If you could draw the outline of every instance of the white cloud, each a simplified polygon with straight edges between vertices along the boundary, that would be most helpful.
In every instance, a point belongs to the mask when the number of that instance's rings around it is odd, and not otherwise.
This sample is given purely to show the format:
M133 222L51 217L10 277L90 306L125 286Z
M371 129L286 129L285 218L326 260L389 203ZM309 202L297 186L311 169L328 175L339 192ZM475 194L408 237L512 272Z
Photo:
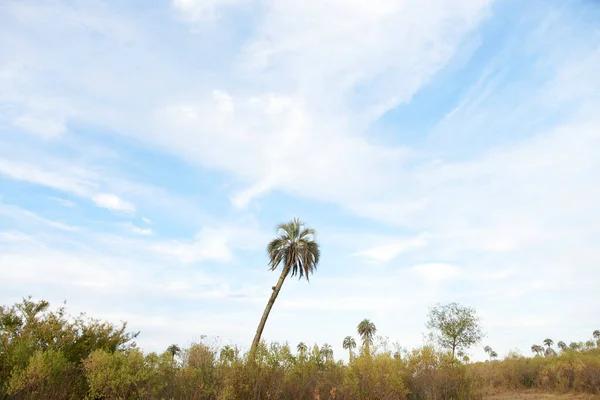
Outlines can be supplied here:
M140 235L152 235L154 231L150 228L141 228L132 224L133 223L128 223L124 225L128 230L135 234Z
M198 21L215 18L217 12L220 7L228 6L243 2L246 0L172 0L173 6L180 11L183 16L188 19L194 21Z
M55 197L49 197L49 199L59 204L64 207L68 208L72 208L76 207L76 204L73 202L72 201L61 198Z
M387 262L395 258L400 254L410 250L426 246L427 242L422 236L413 238L400 240L380 245L355 253L355 255L372 259L376 261Z
M93 197L94 202L98 207L105 208L111 211L130 213L135 212L135 207L133 204L123 200L114 194L106 193L101 193Z
M142 217L142 221L147 224L152 224L152 222L149 218L145 217Z

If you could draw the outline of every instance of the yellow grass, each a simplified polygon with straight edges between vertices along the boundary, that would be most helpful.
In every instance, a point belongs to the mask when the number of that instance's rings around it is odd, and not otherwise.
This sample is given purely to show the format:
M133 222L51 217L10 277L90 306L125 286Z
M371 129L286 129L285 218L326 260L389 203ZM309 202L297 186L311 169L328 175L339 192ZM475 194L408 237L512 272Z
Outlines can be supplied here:
M600 400L600 395L571 394L559 394L543 393L532 391L521 391L517 392L506 392L498 393L485 397L486 400L538 400L536 399L545 400Z

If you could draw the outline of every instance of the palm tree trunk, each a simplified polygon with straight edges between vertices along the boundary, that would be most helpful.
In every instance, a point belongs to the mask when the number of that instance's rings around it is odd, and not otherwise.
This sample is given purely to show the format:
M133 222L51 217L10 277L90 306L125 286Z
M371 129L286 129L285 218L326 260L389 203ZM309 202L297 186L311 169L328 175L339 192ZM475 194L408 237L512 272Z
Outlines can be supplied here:
M266 307L264 311L251 346L250 353L250 360L254 360L255 353L261 338L263 330L270 312L279 293L285 279L288 273L288 268L283 268L281 275L276 285L273 289L272 293Z

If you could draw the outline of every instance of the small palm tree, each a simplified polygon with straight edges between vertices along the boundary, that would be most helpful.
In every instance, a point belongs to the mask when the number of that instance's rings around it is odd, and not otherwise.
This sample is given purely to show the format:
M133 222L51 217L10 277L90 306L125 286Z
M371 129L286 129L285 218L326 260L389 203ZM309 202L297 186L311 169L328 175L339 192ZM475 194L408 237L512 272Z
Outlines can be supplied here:
M362 339L363 345L368 352L373 343L373 339L375 334L377 330L375 325L370 320L366 319L362 320L357 327L358 334Z
M554 344L553 340L548 338L543 341L544 345L545 345L549 348Z
M567 351L568 349L568 347L564 341L559 341L557 344L558 348L562 351Z
M297 350L300 355L305 354L307 350L307 346L304 342L300 342L297 346Z
M228 364L230 364L234 361L236 354L235 350L230 345L226 345L221 349L220 354L220 358L221 362Z
M600 347L600 330L594 330L593 332L593 336L596 341L596 346L599 347Z
M333 357L333 351L331 345L330 345L326 343L322 346L321 350L321 354L325 360L327 362L331 361Z
M594 341L590 340L585 342L585 346L586 350L589 350L595 347L595 345Z
M318 243L315 240L316 230L308 228L297 218L289 222L281 224L277 226L277 234L279 235L268 244L267 249L270 258L269 265L272 271L282 264L282 272L276 286L274 286L269 300L259 323L250 351L250 358L253 359L258 345L260 341L267 319L286 277L298 275L300 279L304 277L309 281L309 275L315 271L320 258L320 251Z
M490 360L493 360L497 358L498 356L497 352L496 352L492 350L490 353Z
M343 341L343 347L344 349L349 351L349 360L352 360L352 351L355 347L356 349L356 343L353 337L349 336L347 336Z
M173 358L178 355L180 354L181 350L179 346L175 344L171 344L167 349L168 352L171 353L171 354Z
M539 345L532 345L531 348L532 352L536 353L536 355L540 356L543 352L543 347Z

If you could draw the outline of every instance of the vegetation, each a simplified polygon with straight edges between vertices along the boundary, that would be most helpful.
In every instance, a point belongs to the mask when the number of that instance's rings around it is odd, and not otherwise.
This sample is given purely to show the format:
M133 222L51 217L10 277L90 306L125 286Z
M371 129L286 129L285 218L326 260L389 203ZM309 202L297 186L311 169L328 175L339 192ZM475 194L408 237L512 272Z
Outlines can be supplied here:
M278 225L277 230L278 236L269 243L267 247L267 251L270 259L269 264L271 270L275 270L282 263L282 272L276 286L273 287L271 295L258 326L250 351L250 356L254 355L259 344L266 321L283 284L287 276L293 276L298 275L300 280L303 276L309 281L309 275L315 271L320 258L320 251L318 243L315 240L316 231L305 226L299 219L295 218L290 222Z
M373 322L365 320L357 327L365 345L346 363L335 360L332 347L328 344L309 346L299 342L294 353L287 343L259 343L252 358L235 346L197 343L183 349L173 343L161 354L145 354L137 348L134 341L138 333L127 333L125 324L116 326L82 316L74 318L67 315L64 306L53 312L46 301L35 302L29 298L9 307L0 307L0 399L247 399L481 399L493 394L517 390L535 390L550 393L600 393L600 346L589 347L577 342L553 352L538 351L532 359L513 352L501 361L489 345L484 348L491 361L470 363L453 356L451 348L428 345L412 350L389 351L383 339L374 337L376 330ZM351 351L357 344L350 335L343 340L344 348ZM549 349L553 344L546 340L545 344Z
M141 352L134 341L139 334L126 332L126 324L116 326L81 315L77 317L68 316L64 305L52 312L47 301L33 301L29 298L9 307L0 307L0 399L146 399L235 400L260 399L419 400L432 399L441 400L482 399L491 394L513 390L542 390L548 392L600 394L600 330L593 331L593 339L582 342L557 342L558 351L553 349L554 341L549 338L531 348L536 357L528 358L512 352L501 362L491 346L484 346L490 361L473 363L466 352L483 338L481 325L474 309L457 304L437 305L430 310L427 326L431 331L432 343L409 351L398 347L392 353L385 338L376 337L377 329L372 321L365 319L358 324L357 331L363 345L355 355L356 341L351 335L343 339L342 347L349 352L349 362L335 361L333 347L328 344L308 346L304 341L297 344L295 354L287 343L265 343L260 340L267 318L286 277L298 275L307 279L316 270L320 254L314 231L295 219L277 227L278 236L268 244L270 270L275 270L281 263L282 271L261 319L249 352L244 353L236 346L195 343L186 348L171 343L162 354Z
M437 305L430 309L428 318L427 327L432 330L432 336L442 348L449 350L454 358L457 351L463 352L472 346L480 342L483 337L479 319L474 309L469 307L465 307L455 303L451 303L446 305Z

